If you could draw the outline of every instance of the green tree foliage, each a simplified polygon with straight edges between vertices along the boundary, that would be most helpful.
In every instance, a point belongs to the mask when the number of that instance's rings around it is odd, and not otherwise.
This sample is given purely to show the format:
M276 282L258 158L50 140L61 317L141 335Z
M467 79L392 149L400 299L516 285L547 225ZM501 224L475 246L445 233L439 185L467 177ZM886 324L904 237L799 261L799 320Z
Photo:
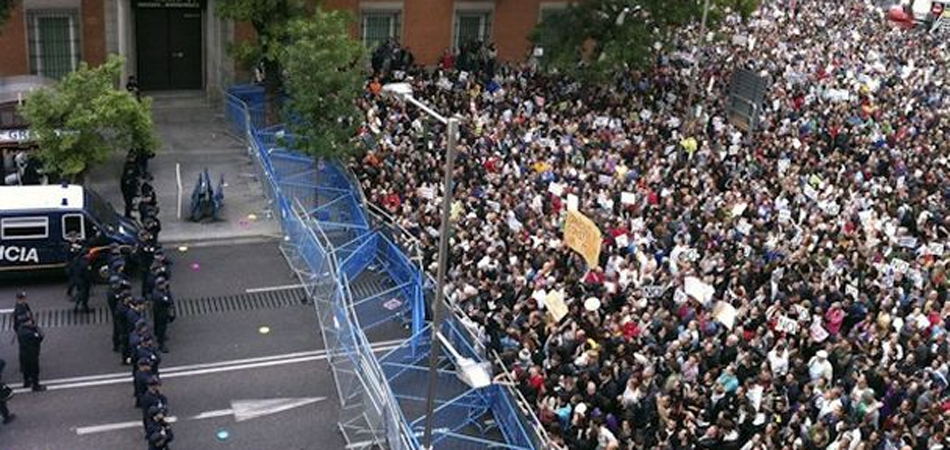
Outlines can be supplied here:
M15 0L0 0L0 33L2 33L2 29L4 24L8 20L12 10L15 5Z
M288 31L290 22L295 18L303 16L306 12L303 0L220 0L217 4L217 12L220 17L251 24L256 33L256 39L251 42L243 42L232 45L230 50L233 56L249 69L260 63L263 67L265 75L265 120L270 124L277 123L279 119L275 101L282 89L282 68L280 64L280 55L289 41Z
M94 164L103 162L114 149L140 149L146 151L154 151L158 144L153 130L150 99L144 99L140 102L127 91L115 88L124 61L121 57L111 56L106 63L94 68L82 62L77 70L67 75L57 84L50 88L39 89L29 94L18 112L30 123L31 131L36 137L40 151L39 155L47 172L63 178L77 178Z
M535 45L544 49L542 63L547 67L570 73L582 72L590 76L606 76L625 67L643 68L649 64L655 44L664 45L679 28L702 18L704 0L588 0L570 5L566 10L553 12L535 28L530 38ZM746 17L758 7L758 0L710 0L709 24L713 27L725 11L739 11Z
M355 102L363 88L364 80L365 50L361 43L353 39L348 32L351 19L346 13L338 11L328 12L318 8L312 16L293 20L288 27L289 43L280 54L279 60L284 69L284 82L289 99L286 110L288 126L297 138L297 148L317 157L341 157L352 152L355 146L350 142L363 118Z

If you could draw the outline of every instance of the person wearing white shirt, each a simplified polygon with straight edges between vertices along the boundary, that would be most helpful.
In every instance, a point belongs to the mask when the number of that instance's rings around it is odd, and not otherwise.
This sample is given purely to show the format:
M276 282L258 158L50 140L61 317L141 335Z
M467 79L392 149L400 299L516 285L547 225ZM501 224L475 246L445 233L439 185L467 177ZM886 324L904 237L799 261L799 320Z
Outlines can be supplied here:
M789 354L788 350L783 343L779 343L767 354L769 363L773 376L779 377L783 377L788 373L789 365Z
M830 385L833 381L833 367L827 359L829 354L824 350L820 350L808 363L809 374L812 381L822 378Z

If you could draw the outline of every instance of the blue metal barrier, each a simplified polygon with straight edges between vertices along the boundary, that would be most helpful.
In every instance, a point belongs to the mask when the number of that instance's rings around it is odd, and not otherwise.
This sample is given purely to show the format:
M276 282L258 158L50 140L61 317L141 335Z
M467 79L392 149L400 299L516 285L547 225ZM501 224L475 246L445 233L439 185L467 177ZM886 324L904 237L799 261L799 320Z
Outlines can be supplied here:
M255 86L234 88L226 95L225 114L234 133L246 136L267 199L286 237L281 249L314 300L341 404L339 427L350 448L367 448L377 445L397 450L420 450L419 436L424 420L422 409L431 326L425 322L427 277L388 235L373 228L359 187L346 170L335 163L315 159L293 151L294 139L279 127L263 128L263 90ZM436 448L457 449L505 448L519 450L546 448L527 427L508 390L496 385L473 389L462 383L453 368L452 355L439 354L440 369L434 440ZM441 333L460 356L477 361L487 360L483 347L453 316L440 325ZM390 327L387 333L400 332L406 322L411 324L404 340L380 358L366 334L379 327Z

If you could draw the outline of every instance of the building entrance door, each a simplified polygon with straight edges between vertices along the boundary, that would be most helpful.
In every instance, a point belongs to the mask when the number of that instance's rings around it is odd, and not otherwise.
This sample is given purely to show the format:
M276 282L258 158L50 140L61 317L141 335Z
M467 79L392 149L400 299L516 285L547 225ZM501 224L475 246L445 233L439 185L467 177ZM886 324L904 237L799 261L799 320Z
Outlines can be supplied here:
M136 33L137 79L142 90L170 90L201 89L203 80L202 47L202 9L199 3L177 1L171 2L140 1L137 5L135 29Z

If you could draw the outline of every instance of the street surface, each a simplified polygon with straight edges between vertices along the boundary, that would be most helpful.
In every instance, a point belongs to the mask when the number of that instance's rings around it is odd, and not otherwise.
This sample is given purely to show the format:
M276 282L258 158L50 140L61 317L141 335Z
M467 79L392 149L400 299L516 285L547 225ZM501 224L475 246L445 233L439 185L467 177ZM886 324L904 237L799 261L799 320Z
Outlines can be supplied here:
M343 442L335 427L338 401L312 305L302 303L299 288L273 239L256 243L191 247L185 252L169 249L174 260L173 289L179 303L241 295L245 299L283 294L288 300L279 307L250 300L248 310L184 314L170 326L170 353L165 355L162 366L163 391L169 398L170 412L175 418L176 448L265 449L319 449L342 448ZM120 365L118 356L110 351L111 322L88 325L68 324L46 328L41 361L41 378L50 389L44 393L19 392L8 404L18 418L12 424L0 427L0 450L87 449L145 449L140 412L133 408L129 368ZM15 290L25 289L35 312L42 316L46 310L72 310L64 295L66 284L62 278L47 276L14 282L6 279L0 289L0 310L12 308ZM11 329L0 332L0 356L9 362L4 377L13 387L20 388L16 350ZM105 309L104 286L96 286L91 307ZM227 432L226 439L218 439L221 431Z

